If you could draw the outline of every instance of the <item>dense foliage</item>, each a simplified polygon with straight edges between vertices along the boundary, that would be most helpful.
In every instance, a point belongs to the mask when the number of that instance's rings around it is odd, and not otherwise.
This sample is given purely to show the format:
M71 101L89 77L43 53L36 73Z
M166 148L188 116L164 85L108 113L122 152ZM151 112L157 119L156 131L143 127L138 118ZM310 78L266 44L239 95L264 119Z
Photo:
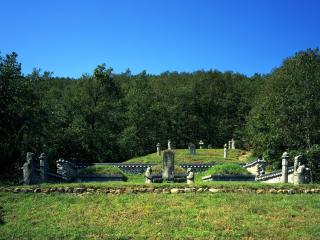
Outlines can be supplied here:
M78 79L52 77L52 73L35 69L30 75L22 76L21 65L17 60L17 54L12 53L0 58L0 175L5 178L21 165L27 151L38 153L47 152L51 164L60 157L70 160L92 162L119 162L155 151L155 145L158 141L165 146L167 140L171 139L176 148L185 148L189 142L198 143L200 139L214 147L220 147L232 138L236 139L238 147L251 146L256 154L262 155L276 167L280 160L279 156L284 150L305 152L320 141L320 104L320 55L318 50L307 50L285 60L282 66L274 70L270 75L262 76L257 74L250 78L237 73L213 71L199 71L191 73L165 72L159 75L151 75L144 71L136 75L131 74L130 70L120 74L114 74L111 68L101 64L94 70L92 75L85 75Z

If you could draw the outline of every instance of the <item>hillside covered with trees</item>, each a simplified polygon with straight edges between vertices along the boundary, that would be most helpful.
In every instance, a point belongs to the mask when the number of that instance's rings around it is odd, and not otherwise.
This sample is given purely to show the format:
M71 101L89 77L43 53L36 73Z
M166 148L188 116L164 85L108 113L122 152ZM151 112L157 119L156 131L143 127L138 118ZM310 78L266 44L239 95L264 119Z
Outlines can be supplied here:
M94 69L92 75L84 75L78 79L53 77L53 73L36 69L30 74L24 76L21 72L21 65L17 60L17 54L13 53L0 57L0 176L6 178L19 167L24 160L27 151L38 153L44 152L48 154L51 164L60 157L75 161L98 162L119 162L155 151L155 145L158 141L164 146L169 138L177 148L185 148L189 142L198 143L200 139L214 147L220 147L232 138L236 139L239 148L250 148L258 155L263 155L270 164L277 168L283 151L307 153L311 159L318 159L320 134L320 54L318 49L309 49L284 60L283 64L267 75L256 75L249 77L238 73L213 71L199 71L190 73L166 72L159 75L152 75L144 71L136 75L131 74L130 70L116 75L112 69L103 64Z

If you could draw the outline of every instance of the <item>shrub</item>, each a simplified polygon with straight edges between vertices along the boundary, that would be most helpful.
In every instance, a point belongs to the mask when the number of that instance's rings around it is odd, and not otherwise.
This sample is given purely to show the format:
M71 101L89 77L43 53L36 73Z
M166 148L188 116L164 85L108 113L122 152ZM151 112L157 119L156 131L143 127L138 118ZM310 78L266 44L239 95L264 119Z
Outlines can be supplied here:
M224 174L241 175L251 175L251 173L249 172L244 168L239 165L235 164L219 164L221 165L216 165L209 169L203 174L207 175Z

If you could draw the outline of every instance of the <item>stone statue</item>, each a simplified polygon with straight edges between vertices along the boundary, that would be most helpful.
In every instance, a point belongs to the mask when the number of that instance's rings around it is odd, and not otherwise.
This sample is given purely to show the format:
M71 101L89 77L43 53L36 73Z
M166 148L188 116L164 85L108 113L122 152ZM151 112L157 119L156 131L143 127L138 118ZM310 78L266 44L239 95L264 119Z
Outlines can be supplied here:
M190 143L189 146L189 151L190 155L196 155L196 146L192 143Z
M303 158L301 155L294 157L294 170L293 181L295 185L306 183L306 179L309 172L309 170L304 163Z
M23 176L24 184L27 185L35 184L36 182L36 177L35 160L35 154L30 152L28 152L27 155L27 161L24 163L23 168Z
M228 151L228 149L227 146L228 148L227 144L224 144L224 159L227 159Z
M168 150L172 150L173 149L172 145L171 140L168 140Z
M48 161L47 157L45 153L41 153L40 158L39 156L40 164L40 175L41 179L43 182L47 182L48 178Z
M191 168L188 168L187 171L187 184L190 184L194 183L194 174Z
M158 142L156 146L157 150L157 156L161 156L161 144L159 143Z
M204 149L204 143L201 139L199 142L200 149Z
M145 183L148 184L152 183L152 176L151 175L152 171L152 167L150 166L148 167L147 168L147 169L145 173Z
M257 175L259 177L263 176L264 174L265 176L265 171L266 161L262 159L259 158L258 160Z

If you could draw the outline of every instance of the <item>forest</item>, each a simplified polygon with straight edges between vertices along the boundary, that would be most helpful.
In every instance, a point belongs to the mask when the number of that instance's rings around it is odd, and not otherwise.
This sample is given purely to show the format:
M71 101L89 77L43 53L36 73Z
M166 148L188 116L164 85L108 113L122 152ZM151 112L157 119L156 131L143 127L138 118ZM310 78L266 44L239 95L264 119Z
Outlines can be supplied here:
M135 75L129 70L122 73L114 73L112 68L103 64L99 65L89 74L83 75L79 79L55 77L52 72L35 69L28 75L22 74L21 65L15 52L0 56L0 178L12 178L25 159L26 152L47 153L51 166L59 157L74 161L93 162L122 162L132 157L154 152L156 143L160 142L164 147L169 138L174 144L175 148L185 148L190 143L198 143L200 139L216 148L222 148L224 143L234 137L238 148L251 149L256 156L263 156L272 167L279 168L283 151L287 151L291 154L303 153L310 159L310 164L318 167L320 156L320 73L320 54L318 49L307 49L285 59L282 64L267 74L256 74L250 77L230 71L222 72L216 70L189 72L164 72L158 75L150 74L145 71Z

